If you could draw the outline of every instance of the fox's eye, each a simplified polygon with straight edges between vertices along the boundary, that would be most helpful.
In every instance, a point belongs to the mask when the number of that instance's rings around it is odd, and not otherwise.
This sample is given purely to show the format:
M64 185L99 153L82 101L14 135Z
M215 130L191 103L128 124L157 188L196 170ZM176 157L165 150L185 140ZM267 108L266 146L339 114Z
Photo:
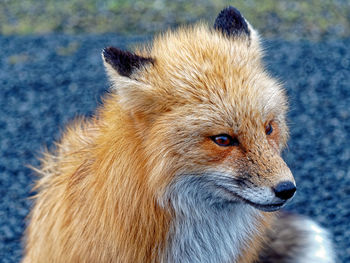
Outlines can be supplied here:
M266 126L265 131L267 135L269 135L273 132L273 128L271 124L271 122Z
M222 146L238 146L239 144L239 142L237 138L233 138L229 135L225 134L221 134L219 135L211 136L211 138L217 145Z

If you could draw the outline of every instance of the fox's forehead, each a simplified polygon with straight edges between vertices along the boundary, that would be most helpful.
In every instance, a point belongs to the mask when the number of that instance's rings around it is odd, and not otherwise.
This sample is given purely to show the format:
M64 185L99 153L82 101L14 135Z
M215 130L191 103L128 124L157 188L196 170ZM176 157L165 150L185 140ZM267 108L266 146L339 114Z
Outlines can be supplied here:
M266 73L261 63L261 52L258 43L250 43L244 38L230 39L203 26L198 26L193 28L166 34L155 40L151 54L156 60L155 67L148 71L147 80L159 92L168 95L169 103L191 105L199 110L197 114L204 113L206 108L210 108L212 120L222 120L228 123L237 123L248 117L260 122L266 121L270 118L277 118L284 113L286 101L283 91L279 84Z
M218 76L240 71L243 67L252 67L252 69L259 68L261 53L258 43L253 44L244 37L229 38L224 35L202 25L198 25L191 28L184 29L173 32L169 32L155 39L150 56L156 58L158 67L166 73L170 77L179 77L192 79L198 73L203 76L211 73Z

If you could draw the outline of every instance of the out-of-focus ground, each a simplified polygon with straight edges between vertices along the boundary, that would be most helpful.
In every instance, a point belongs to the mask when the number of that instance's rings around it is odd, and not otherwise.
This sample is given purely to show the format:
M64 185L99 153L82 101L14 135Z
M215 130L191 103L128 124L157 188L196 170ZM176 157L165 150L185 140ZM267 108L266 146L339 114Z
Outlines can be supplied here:
M0 34L41 34L50 32L61 33L114 33L128 35L153 34L171 27L191 23L200 19L207 21L212 21L217 13L227 5L232 5L238 8L253 25L266 37L274 37L286 39L309 39L316 40L334 38L342 38L350 36L350 4L348 0L277 0L242 0L238 1L216 0L200 0L196 1L178 0L138 0L132 1L122 0L1 0L0 9Z

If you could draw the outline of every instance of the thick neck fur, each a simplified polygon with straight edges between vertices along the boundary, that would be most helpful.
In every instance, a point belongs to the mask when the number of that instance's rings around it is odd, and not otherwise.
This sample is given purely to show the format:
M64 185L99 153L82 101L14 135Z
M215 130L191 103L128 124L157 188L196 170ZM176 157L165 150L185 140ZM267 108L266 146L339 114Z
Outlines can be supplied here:
M216 195L215 192L211 191L212 183L208 177L204 176L185 176L180 179L169 188L167 192L167 198L174 210L175 215L169 232L167 250L162 262L180 262L184 263L203 262L236 262L242 254L243 249L248 245L252 238L258 231L256 227L260 214L257 210L247 205L239 203L226 202Z

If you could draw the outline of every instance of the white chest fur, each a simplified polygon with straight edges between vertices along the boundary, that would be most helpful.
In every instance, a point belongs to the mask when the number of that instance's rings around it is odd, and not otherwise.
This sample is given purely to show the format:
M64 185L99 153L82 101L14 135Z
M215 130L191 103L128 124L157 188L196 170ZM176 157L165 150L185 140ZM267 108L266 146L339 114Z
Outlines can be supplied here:
M186 176L175 183L169 188L166 197L173 207L175 215L168 237L168 243L166 252L162 261L165 262L171 262L192 263L199 262L203 263L207 262L214 263L235 262L240 254L240 252L252 236L256 234L256 221L259 216L259 211L245 204L230 202L225 202L220 196L219 190L214 188L212 182L205 179L194 176Z

